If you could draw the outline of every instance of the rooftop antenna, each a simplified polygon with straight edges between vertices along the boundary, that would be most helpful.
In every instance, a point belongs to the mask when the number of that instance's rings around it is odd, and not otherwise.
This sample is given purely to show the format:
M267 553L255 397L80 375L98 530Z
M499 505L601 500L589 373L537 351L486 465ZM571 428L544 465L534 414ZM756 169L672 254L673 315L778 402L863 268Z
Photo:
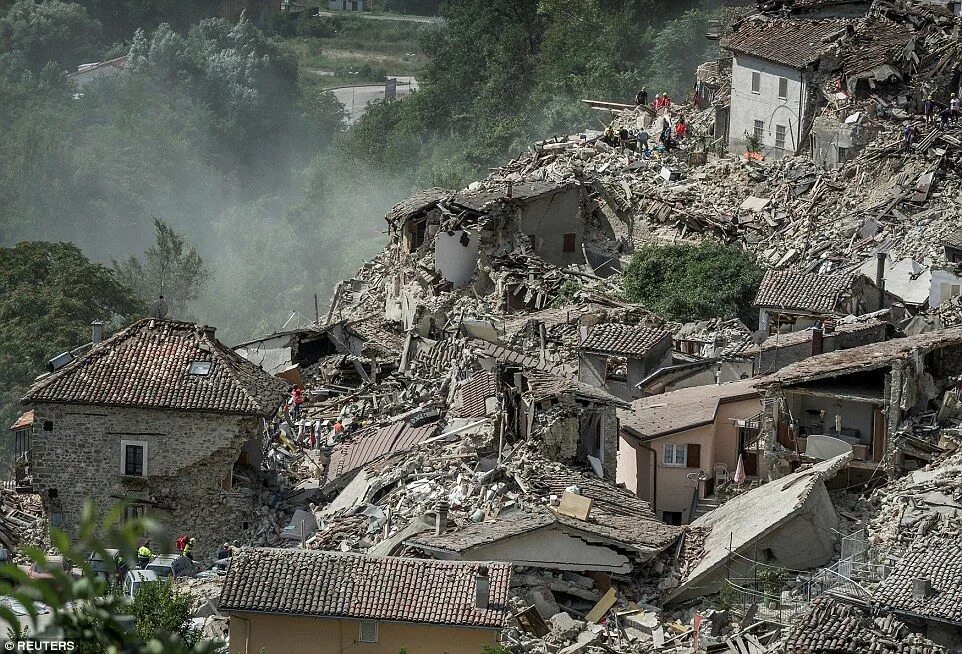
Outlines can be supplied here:
M151 305L149 309L148 316L154 319L162 319L167 316L169 309L168 303L165 300L163 295L160 295L158 300Z

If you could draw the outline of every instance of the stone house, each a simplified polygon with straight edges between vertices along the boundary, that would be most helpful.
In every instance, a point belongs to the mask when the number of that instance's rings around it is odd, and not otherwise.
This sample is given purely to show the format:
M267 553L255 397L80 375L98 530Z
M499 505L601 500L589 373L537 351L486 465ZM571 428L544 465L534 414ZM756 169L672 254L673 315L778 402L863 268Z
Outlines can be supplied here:
M394 654L404 650L410 654L478 654L486 646L496 646L507 616L511 569L510 563L485 563L368 556L361 554L294 549L243 549L231 565L220 595L219 609L229 615L232 651L242 654L254 654L265 651L275 654L340 654L345 653Z
M784 270L770 270L765 273L754 302L759 311L759 330L764 334L784 333L813 327L816 323L852 315L860 316L883 309L885 293L870 279L862 274L836 274L808 273Z
M777 477L802 461L825 460L846 452L851 452L849 478L856 484L860 475L868 479L882 466L893 474L900 469L914 469L925 465L939 450L913 430L912 423L917 416L942 405L948 392L956 388L962 369L962 328L956 327L812 356L757 381L763 392L765 412L762 422L761 442L771 475Z
M518 398L513 419L515 432L524 440L535 436L544 442L544 456L562 463L580 462L591 465L598 476L613 481L617 470L618 432L617 408L627 406L625 402L601 389L586 385L568 377L538 370L524 370L519 376Z
M601 388L626 401L639 397L643 392L637 387L640 382L659 369L672 364L672 338L670 332L647 327L609 323L604 323L592 327L580 344L578 378L583 383Z
M272 417L287 395L288 385L233 352L214 337L214 329L185 322L147 318L139 321L94 346L81 357L38 381L21 400L34 411L34 430L29 452L34 491L40 494L51 523L74 533L85 501L93 500L102 511L120 500L129 501L126 517L148 515L160 523L170 536L188 532L206 547L240 536L251 526L259 495L264 419Z
M853 322L835 324L831 319L811 328L788 333L776 333L770 336L761 344L745 350L740 354L753 358L754 374L759 375L769 374L811 356L883 341L893 336L896 331L891 323L875 318L870 318Z
M731 105L729 132L729 148L740 152L745 150L751 140L756 140L763 156L776 158L797 153L807 146L806 141L820 97L814 83L820 59L836 40L835 35L844 35L849 21L837 19L810 20L798 19L772 19L756 16L745 20L736 27L727 45L732 54Z
M755 389L756 379L731 383L685 388L636 400L627 408L618 411L620 430L617 482L650 504L659 517L671 524L689 524L696 516L700 500L714 496L716 488L716 475L720 480L735 472L739 456L743 456L746 473L749 477L765 478L764 462L757 454L757 418L762 413L761 394Z

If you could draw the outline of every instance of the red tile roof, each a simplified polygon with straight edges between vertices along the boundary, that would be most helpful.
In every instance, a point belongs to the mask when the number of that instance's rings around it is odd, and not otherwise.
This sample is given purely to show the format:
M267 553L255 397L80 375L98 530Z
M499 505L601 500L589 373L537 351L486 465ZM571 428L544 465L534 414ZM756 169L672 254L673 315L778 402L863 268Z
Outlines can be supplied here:
M580 345L581 350L607 353L631 357L644 357L656 346L664 341L670 341L670 333L662 330L614 323L606 323L595 326Z
M892 573L877 587L872 601L874 605L882 610L910 616L923 616L929 620L940 621L962 626L962 604L959 600L962 596L962 545L957 538L944 538L940 536L917 539L893 568ZM933 591L924 597L917 596L912 590L915 579L929 579Z
M402 420L388 425L368 427L353 434L348 439L337 444L331 452L330 459L322 485L326 486L382 456L407 451L436 434L439 424L435 423L419 427L412 427Z
M23 413L13 424L10 428L11 431L15 431L30 426L34 421L34 410L30 410Z
M35 384L22 399L23 403L60 403L116 406L270 416L288 395L288 385L232 351L214 337L213 330L185 322L145 318L135 323L94 347L81 357ZM196 362L210 363L207 374L191 374L191 365Z
M834 19L828 20L793 20L785 19L769 20L749 19L742 23L731 36L728 47L732 52L745 54L800 70L817 60L831 45L833 40L828 37L843 30L850 21Z
M851 292L855 276L848 274L829 274L809 273L781 270L768 270L764 276L754 302L754 306L809 311L819 313L841 313L840 304L845 295Z
M375 557L349 553L286 549L244 549L235 557L223 586L219 607L228 611L245 611L362 620L381 620L494 629L503 628L507 610L511 567L508 563L457 562L387 557ZM476 608L476 579L481 566L487 566L489 581L489 603L487 609Z
M456 417L469 418L480 418L489 414L487 398L496 398L498 391L497 374L489 372L479 371L461 383L458 389L453 412Z

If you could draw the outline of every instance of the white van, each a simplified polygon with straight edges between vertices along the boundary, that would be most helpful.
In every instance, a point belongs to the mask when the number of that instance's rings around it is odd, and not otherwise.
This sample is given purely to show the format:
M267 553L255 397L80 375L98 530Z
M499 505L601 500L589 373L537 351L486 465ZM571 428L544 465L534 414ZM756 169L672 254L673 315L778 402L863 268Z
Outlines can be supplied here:
M146 583L155 582L159 580L158 576L155 572L148 570L135 569L127 572L124 578L122 589L124 596L132 599L142 586Z

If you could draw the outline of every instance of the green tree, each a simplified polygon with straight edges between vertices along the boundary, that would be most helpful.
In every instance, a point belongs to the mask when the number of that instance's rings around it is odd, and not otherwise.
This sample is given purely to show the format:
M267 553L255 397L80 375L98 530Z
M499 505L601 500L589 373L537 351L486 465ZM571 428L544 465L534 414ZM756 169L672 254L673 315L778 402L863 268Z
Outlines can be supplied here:
M763 274L754 256L734 246L705 241L696 245L646 246L636 251L624 273L624 293L630 301L641 303L651 310L671 320L682 321L700 320L717 317L726 318L738 317L749 327L755 326L752 304Z
M13 638L27 640L33 637L73 641L82 654L156 654L210 654L218 649L220 643L199 640L180 618L184 616L184 603L190 599L172 592L166 584L154 584L160 588L140 591L150 593L143 602L130 605L90 568L87 562L88 552L96 552L112 567L113 559L104 548L118 549L128 561L135 560L136 538L145 532L158 532L158 525L144 518L121 523L124 505L117 505L108 511L102 522L98 524L96 508L89 502L83 510L76 540L72 542L64 532L51 527L50 542L59 553L81 571L78 578L54 566L49 578L29 579L24 571L12 564L3 566L0 593L14 598L30 612L25 626L7 605L0 604L0 620L6 624ZM25 547L22 552L33 562L45 565L48 557L40 549ZM41 601L52 613L50 624L40 631L37 619ZM149 597L160 602L160 606L148 606Z
M160 219L152 217L155 230L155 242L145 251L143 260L132 254L122 262L113 261L113 268L118 280L133 290L143 302L148 303L162 295L168 303L173 318L186 318L189 304L199 298L211 275L211 271L193 245L188 243L184 235L176 232Z
M199 634L190 627L192 596L176 591L169 579L155 583L144 584L135 596L129 610L135 618L137 632L143 640L148 641L155 633L177 634L189 648L199 640Z
M106 320L112 329L145 314L145 306L107 267L89 261L76 246L64 243L24 242L10 248L0 247L0 413L4 425L9 425L20 411L19 398L52 356L90 341L90 323L95 320Z
M63 69L74 70L79 64L96 61L102 49L102 25L90 16L81 4L57 0L17 0L0 19L0 44L2 50L18 54L30 69L38 72L51 62Z

